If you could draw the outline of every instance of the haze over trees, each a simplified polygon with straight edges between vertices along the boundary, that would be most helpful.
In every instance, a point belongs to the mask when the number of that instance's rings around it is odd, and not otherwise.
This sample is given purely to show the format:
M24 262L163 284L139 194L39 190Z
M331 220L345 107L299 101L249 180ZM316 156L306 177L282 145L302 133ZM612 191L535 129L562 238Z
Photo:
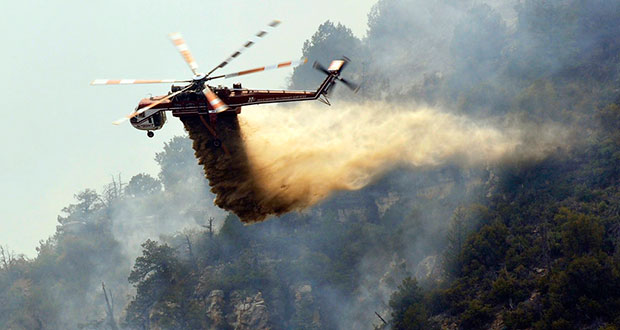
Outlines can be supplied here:
M510 328L563 329L615 329L620 327L620 93L620 1L565 0L506 2L380 0L369 14L367 37L359 39L344 25L327 21L303 47L304 56L325 64L343 54L353 59L344 74L347 79L364 83L356 97L339 85L334 96L358 103L369 100L417 105L426 104L479 119L558 124L571 130L571 142L540 159L510 159L480 168L464 167L456 163L425 169L397 168L362 190L337 193L313 208L249 226L211 206L212 197L186 137L174 138L155 157L161 169L157 178L139 173L126 182L117 177L101 191L87 189L76 194L75 202L62 210L55 235L40 242L35 259L12 254L9 246L0 248L0 328L22 329L67 328L97 329L280 328L307 329L341 328L450 329ZM308 65L297 68L291 78L292 88L314 88L323 77ZM103 281L109 292L110 310L100 285Z

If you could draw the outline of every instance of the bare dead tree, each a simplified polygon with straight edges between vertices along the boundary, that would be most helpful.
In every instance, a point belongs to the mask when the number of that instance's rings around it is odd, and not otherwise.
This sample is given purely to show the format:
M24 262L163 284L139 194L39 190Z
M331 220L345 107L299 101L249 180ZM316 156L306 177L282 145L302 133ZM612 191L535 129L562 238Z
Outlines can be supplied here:
M121 174L119 173L117 177L112 176L112 182L104 187L102 194L99 197L99 201L105 205L103 206L109 207L112 202L122 197L123 195L123 189L126 184L122 182Z
M106 312L108 321L107 322L109 325L113 330L117 330L119 329L116 323L113 313L113 306L111 302L109 301L113 298L112 297L110 292L110 299L108 299L108 295L105 286L104 282L102 282L102 287L106 303Z
M210 223L207 225L200 225L203 227L207 229L208 229L209 235L209 237L212 237L213 235L213 224L214 218L212 217L210 217L208 221Z
M0 246L0 260L2 263L2 269L6 271L8 271L9 267L9 265L5 251L4 247Z
M190 238L188 234L184 234L186 241L186 242L188 249L189 255L195 270L198 270L198 267L195 256L194 255L192 246Z
M374 312L377 317L383 322L384 326L387 326L388 324L382 317L382 316L375 311L376 312Z
M8 272L11 268L12 266L15 262L15 254L11 253L9 249L0 245L0 255L1 269Z

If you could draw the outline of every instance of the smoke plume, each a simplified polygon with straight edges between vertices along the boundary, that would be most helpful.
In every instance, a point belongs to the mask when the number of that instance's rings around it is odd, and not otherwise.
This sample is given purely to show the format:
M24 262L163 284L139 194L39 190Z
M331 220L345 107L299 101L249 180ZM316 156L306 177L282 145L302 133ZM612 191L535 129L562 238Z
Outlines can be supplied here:
M270 215L277 215L306 208L324 199L334 191L361 189L393 167L407 165L417 168L426 168L452 162L465 166L482 165L499 161L508 155L518 153L521 157L537 157L549 148L557 146L562 137L558 130L544 128L545 136L541 133L532 138L530 130L518 129L511 125L503 125L501 129L496 125L479 123L462 116L446 113L427 107L412 109L379 103L353 104L329 108L323 105L306 103L290 107L267 107L246 110L239 118L229 117L218 133L227 150L214 150L208 147L209 133L198 119L185 119L185 124L194 142L194 148L216 195L215 204L235 213L245 222L261 221Z

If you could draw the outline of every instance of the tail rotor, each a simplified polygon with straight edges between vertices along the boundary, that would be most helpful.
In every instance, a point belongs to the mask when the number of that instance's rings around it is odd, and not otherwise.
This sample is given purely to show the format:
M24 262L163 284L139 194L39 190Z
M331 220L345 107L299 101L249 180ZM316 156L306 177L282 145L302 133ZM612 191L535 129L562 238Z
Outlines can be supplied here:
M315 69L322 72L328 76L332 75L337 80L341 82L355 93L357 93L360 87L360 85L340 77L340 75L343 70L348 64L351 60L345 56L341 59L332 61L329 67L327 69L317 61L314 62L313 67ZM328 89L329 92L332 89Z

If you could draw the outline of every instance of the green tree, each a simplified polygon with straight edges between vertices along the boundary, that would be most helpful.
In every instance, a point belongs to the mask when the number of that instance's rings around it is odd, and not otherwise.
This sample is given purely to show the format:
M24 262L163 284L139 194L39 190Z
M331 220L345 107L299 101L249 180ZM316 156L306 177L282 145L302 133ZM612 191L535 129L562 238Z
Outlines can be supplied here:
M457 276L461 274L463 264L462 261L462 251L468 237L481 220L487 221L488 215L488 211L484 206L475 204L468 207L459 206L455 209L450 220L447 235L447 243L443 255L444 270L450 275Z
M201 169L195 158L191 140L185 137L177 136L164 144L164 150L156 154L155 159L161 169L159 179L166 190L174 190L174 187L180 184L195 184L204 180L202 176ZM201 181L195 182L198 177Z
M584 254L595 254L599 252L602 246L604 233L604 228L598 218L579 213L575 213L566 208L561 208L555 219L556 223L562 223L562 242L563 252L565 256L571 257Z
M104 208L105 206L100 197L95 190L87 189L73 196L77 199L77 204L72 204L62 209L62 212L67 214L67 216L58 216L58 222L62 224L74 221L85 222L92 220L96 212Z
M611 258L602 253L596 256L579 256L571 260L565 269L554 274L549 281L549 295L546 303L547 308L544 314L545 320L549 325L563 320L570 321L574 328L578 328L577 324L587 324L597 319L612 321L619 316L620 303L618 299L620 280L617 268L612 263Z
M348 77L359 69L361 57L359 53L361 44L360 40L355 37L350 29L340 23L335 24L330 21L326 21L325 23L321 24L310 40L306 40L302 50L303 56L312 62L317 61L327 67L331 61L342 57L343 55L349 57L353 62L346 68ZM325 75L312 67L312 65L304 65L296 68L291 78L291 87L295 89L313 89L317 88L320 82L325 79Z
M182 266L175 256L174 249L165 244L159 244L153 240L148 240L142 244L143 250L143 254L137 258L133 268L128 278L129 282L136 287L136 295L127 308L126 320L129 325L140 328L147 326L151 320L152 313L156 305L167 307L171 310L167 311L172 313L177 306L175 299L176 297L174 289L175 285L180 279L179 277Z
M483 226L479 232L472 235L468 240L463 250L463 256L464 272L469 273L473 272L480 274L487 270L497 268L504 259L508 247L506 239L509 234L508 228L502 221L496 221L492 224Z
M428 319L428 312L424 303L422 292L415 278L407 277L403 281L398 287L397 291L392 294L389 301L389 305L391 309L392 325L393 329L429 329L431 323Z
M141 197L155 193L160 192L161 190L161 185L160 181L154 178L147 174L142 173L137 175L133 176L125 188L125 192L128 196L133 197Z

